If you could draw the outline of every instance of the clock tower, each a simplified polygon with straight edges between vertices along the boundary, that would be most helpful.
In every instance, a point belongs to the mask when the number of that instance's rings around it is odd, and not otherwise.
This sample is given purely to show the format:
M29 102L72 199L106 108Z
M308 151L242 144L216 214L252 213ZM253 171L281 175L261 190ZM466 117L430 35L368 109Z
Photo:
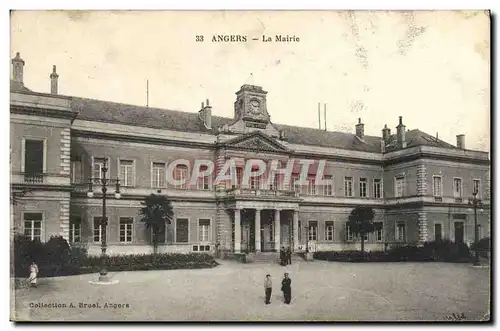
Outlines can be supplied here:
M236 92L237 98L234 105L235 109L235 120L243 120L247 126L264 126L270 121L270 117L267 111L266 98L267 91L264 91L261 86L249 85L242 85L238 92Z

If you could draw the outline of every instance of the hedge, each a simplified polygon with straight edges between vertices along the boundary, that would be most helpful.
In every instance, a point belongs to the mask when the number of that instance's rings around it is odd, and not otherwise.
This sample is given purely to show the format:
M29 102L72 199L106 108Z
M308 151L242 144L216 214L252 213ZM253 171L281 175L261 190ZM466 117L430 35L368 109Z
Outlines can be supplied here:
M38 264L40 277L48 277L74 275L88 273L98 273L101 267L101 256L89 256L86 249L81 247L74 247L70 248L65 239L61 237L53 237L46 243L30 240L19 234L14 240L13 258L11 262L15 277L27 277L29 272L29 265L34 261ZM162 254L142 254L128 255L106 256L106 266L109 271L163 270L211 268L219 265L210 254L196 253L184 254L176 253L164 253Z
M392 248L385 252L381 251L362 252L360 251L329 251L315 252L313 255L314 259L329 261L348 262L429 262L471 262L471 253L467 245L463 244L455 243L448 241L440 241L438 242L431 242L425 243L422 247L418 246L410 245L401 246Z

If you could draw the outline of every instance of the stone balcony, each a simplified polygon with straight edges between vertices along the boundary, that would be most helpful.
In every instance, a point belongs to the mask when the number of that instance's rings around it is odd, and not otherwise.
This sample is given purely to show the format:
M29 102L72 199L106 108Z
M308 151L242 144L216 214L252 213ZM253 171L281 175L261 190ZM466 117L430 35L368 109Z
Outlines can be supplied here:
M279 190L259 188L234 188L226 190L227 197L231 197L235 198L240 197L274 197L295 198L299 198L300 195L299 192L287 190Z

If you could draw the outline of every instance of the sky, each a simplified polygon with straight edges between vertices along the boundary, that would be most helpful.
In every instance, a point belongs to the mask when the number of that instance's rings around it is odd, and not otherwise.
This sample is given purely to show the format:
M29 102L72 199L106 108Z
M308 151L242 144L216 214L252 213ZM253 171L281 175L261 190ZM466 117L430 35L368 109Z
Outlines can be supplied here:
M151 107L197 112L205 99L210 99L213 115L233 118L235 94L243 84L260 85L267 91L267 107L273 123L318 128L318 102L327 107L327 130L353 132L359 117L365 125L365 135L380 136L385 123L395 133L399 115L408 129L419 129L455 145L457 134L466 134L466 149L489 151L490 137L490 18L485 12L443 11L426 12L352 11L185 11L170 12L164 11L14 11L11 15L11 58L18 51L25 62L24 79L26 87L39 92L49 92L52 64L57 66L60 94L91 98L144 106L149 101ZM211 41L214 34L247 36L247 42L220 43ZM274 39L276 34L297 36L301 41L292 43L261 42L263 34ZM195 37L203 35L205 41L197 42ZM145 90L149 81L149 100Z

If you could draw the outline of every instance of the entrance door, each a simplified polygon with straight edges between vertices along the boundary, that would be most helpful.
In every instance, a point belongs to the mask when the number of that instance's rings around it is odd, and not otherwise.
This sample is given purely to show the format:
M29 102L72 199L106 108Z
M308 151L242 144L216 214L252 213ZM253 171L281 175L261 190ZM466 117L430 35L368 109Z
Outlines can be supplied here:
M464 222L459 221L455 221L454 224L455 243L464 243Z
M317 221L309 221L308 234L308 250L311 252L315 252L316 250L317 236L317 231L318 225Z

